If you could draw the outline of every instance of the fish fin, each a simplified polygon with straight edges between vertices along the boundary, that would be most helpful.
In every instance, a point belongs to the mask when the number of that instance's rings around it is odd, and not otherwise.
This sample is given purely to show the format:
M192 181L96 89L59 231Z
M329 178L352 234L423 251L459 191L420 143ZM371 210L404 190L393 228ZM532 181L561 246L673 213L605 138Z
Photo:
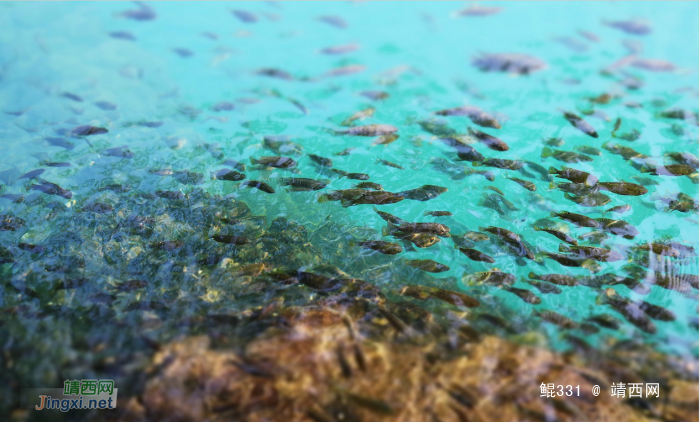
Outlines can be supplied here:
M541 154L541 158L544 158L551 157L553 154L554 153L552 149L547 147L544 147ZM551 171L550 172L551 174Z
M559 169L558 171L555 167L550 166L548 170L548 173L551 174L557 174L559 173Z
M250 157L251 164L255 165L259 163L259 161L253 157Z
M403 247L405 251L416 251L413 245L410 241L404 239L402 242L403 243Z
M558 249L560 253L561 252L570 252L570 248L566 245L562 243L563 244L560 244Z
M537 279L537 275L533 272L530 272L528 275L529 278L532 279Z

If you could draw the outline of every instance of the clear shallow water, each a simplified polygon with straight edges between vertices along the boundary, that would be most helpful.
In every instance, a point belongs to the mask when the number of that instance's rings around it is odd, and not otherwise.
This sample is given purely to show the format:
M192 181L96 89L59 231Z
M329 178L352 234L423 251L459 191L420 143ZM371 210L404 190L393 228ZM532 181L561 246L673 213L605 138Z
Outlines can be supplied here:
M675 107L697 113L698 39L697 3L506 3L501 13L484 17L453 17L460 3L390 3L179 3L153 4L157 19L139 22L122 15L137 5L84 3L2 4L0 46L0 132L3 194L24 194L22 204L0 199L0 212L25 219L22 229L0 233L0 245L14 253L14 264L3 264L2 308L23 310L5 332L9 339L41 343L56 359L21 375L36 381L56 378L55 368L74 359L76 328L40 340L43 330L55 330L62 312L51 321L27 317L47 306L63 306L72 315L100 311L94 304L121 281L140 277L149 283L145 290L115 293L105 318L166 341L176 334L197 331L174 323L148 332L149 312L133 312L145 303L165 303L169 311L152 311L161 318L235 312L274 298L277 291L243 283L227 269L197 264L206 255L225 255L240 263L263 262L274 268L310 269L325 263L377 286L392 298L406 285L421 284L465 292L483 301L466 318L490 311L523 328L520 340L566 351L560 328L537 319L532 310L553 310L580 323L593 314L608 313L624 322L619 331L572 332L601 350L620 340L635 339L694 362L697 358L697 299L654 285L648 295L613 286L621 295L674 310L674 322L655 321L656 334L643 333L610 307L596 303L602 291L583 286L564 287L561 295L544 295L524 282L530 272L590 275L587 269L564 267L551 260L517 262L512 254L485 241L474 246L495 258L493 265L468 260L447 238L433 247L387 256L357 247L356 241L381 239L385 222L367 204L344 208L337 202L318 203L319 192L287 192L276 179L292 175L287 171L258 171L249 166L249 158L276 154L263 146L263 136L287 135L304 150L295 156L302 177L331 179L326 190L350 188L359 182L322 173L306 154L332 157L334 168L367 174L387 191L398 192L433 183L450 190L427 202L406 200L379 208L407 221L439 221L458 233L493 225L518 233L538 255L559 249L558 238L532 229L535 222L562 210L600 217L602 210L629 203L633 210L620 216L641 233L632 240L610 235L604 245L627 256L631 246L668 237L698 250L698 211L670 212L661 199L682 192L698 200L698 186L688 177L643 176L658 182L643 196L616 196L604 207L584 208L571 202L547 180L497 168L472 167L493 172L493 182L477 174L455 178L435 170L430 160L455 158L454 151L418 125L438 110L471 104L498 116L502 129L479 128L464 117L440 117L462 135L468 126L496 136L510 146L509 152L495 152L478 143L472 145L486 157L528 160L546 167L572 166L606 181L632 181L641 174L623 158L602 149L604 142L620 143L664 163L664 152L698 152L698 122L660 118L658 112ZM373 138L331 135L346 117L371 105L377 112L360 123L396 125L400 138L387 146L371 146ZM527 53L547 63L546 69L525 75L478 71L470 60L481 53ZM542 301L534 307L501 288L469 285L464 277L493 268L517 275L516 287L532 290ZM642 42L641 57L672 62L676 70L657 72L631 67L605 75L599 71L627 55L624 40ZM279 237L238 248L224 246L208 239L223 229L265 239L278 217L282 231L306 232L304 242ZM209 180L210 172L223 168L224 158L245 162L247 179L268 181L278 192L270 195L235 183ZM544 138L563 137L562 151L588 145L603 151L590 162L568 164L541 156ZM85 341L127 348L134 336L85 323ZM41 177L73 192L71 200L29 190L35 182L18 177L35 168L46 168ZM214 209L238 208L243 202L255 217L231 229L211 222ZM120 234L118 224L134 213L155 218L148 236ZM602 24L602 20L646 19L654 32L641 37ZM499 188L517 210L500 213L481 205L490 185ZM405 266L403 259L431 259L450 266L450 271L433 275ZM601 135L596 140L575 129L561 115L562 108L583 116ZM149 172L165 168L203 173L205 182L195 185ZM61 134L83 124L106 128L109 133L74 139ZM673 273L698 274L697 255L681 260L670 259ZM190 196L179 203L140 195L160 190L180 191ZM642 135L633 143L611 136L617 117L622 119L621 133L637 129ZM361 48L342 55L320 54L320 48L353 43ZM115 211L104 215L80 211L91 202L110 203ZM110 157L103 150L125 144L135 155L130 159ZM255 74L262 67L288 71L294 81ZM602 264L601 273L625 274L626 260ZM324 77L330 70L350 65L365 66L360 73ZM185 245L174 251L158 251L151 243L177 239ZM258 22L244 23L229 12L235 8L257 14ZM323 15L339 15L348 23L345 29L316 20ZM390 97L376 102L358 94L368 90L385 91ZM596 105L586 99L605 93L619 95L608 104ZM533 181L538 191L530 193L505 176ZM45 245L45 251L35 254L17 247L18 242ZM620 82L631 75L644 83L638 90L625 88ZM555 39L568 36L586 50L578 53ZM445 218L424 217L425 210L448 210L455 215ZM108 184L129 184L128 194L99 189ZM74 146L70 149L49 145L47 138L61 138ZM215 112L212 107L223 100L234 104L234 110ZM54 290L57 283L80 279L76 288ZM41 167L42 161L71 162L71 167ZM128 31L136 40L109 37L113 31ZM582 114L591 108L606 113L608 120ZM401 164L403 171L376 163L379 158ZM595 33L601 41L587 41L577 30ZM567 224L575 237L592 231ZM332 155L348 147L358 148L349 157ZM117 107L107 111L93 104L100 100ZM301 292L291 303L302 303L310 292ZM64 271L44 271L50 265L69 267ZM440 303L416 302L434 311ZM172 50L178 48L191 52L186 58ZM78 95L83 101L68 99L63 93ZM163 122L156 128L138 122ZM212 202L204 193L224 198ZM534 341L523 333L537 333Z

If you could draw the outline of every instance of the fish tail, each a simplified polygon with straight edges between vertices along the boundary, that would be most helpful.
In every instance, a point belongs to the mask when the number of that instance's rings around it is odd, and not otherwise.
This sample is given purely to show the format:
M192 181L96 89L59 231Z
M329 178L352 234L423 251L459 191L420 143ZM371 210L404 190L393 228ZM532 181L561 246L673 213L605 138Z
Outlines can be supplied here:
M324 203L330 201L330 196L327 194L323 194L319 196L318 201L320 203Z
M251 164L255 165L259 163L259 161L253 157L250 157Z
M553 155L553 151L551 148L545 147L544 147L542 151L541 156L543 158L551 157ZM551 174L551 171L550 172Z
M563 244L560 244L558 249L560 253L561 252L570 252L570 248L566 245L562 243Z
M541 231L544 229L540 227L534 227L532 228L536 231Z
M554 167L550 166L548 170L548 173L551 174L557 174L560 172Z
M537 275L533 272L530 272L528 275L529 278L532 279L537 279Z

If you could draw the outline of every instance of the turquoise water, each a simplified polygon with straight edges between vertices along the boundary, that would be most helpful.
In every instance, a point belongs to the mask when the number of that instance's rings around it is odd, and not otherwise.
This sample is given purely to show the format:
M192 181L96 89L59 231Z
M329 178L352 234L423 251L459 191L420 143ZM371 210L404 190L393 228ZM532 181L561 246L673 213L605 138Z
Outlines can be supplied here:
M14 375L34 385L58 382L57 367L79 375L93 370L76 363L76 355L91 363L99 357L75 344L106 342L111 349L129 349L142 332L166 342L177 334L197 332L177 318L245 310L275 298L276 290L245 283L226 267L197 264L206 255L224 255L238 264L264 262L270 267L313 270L323 263L378 286L384 294L394 298L405 285L420 284L464 292L480 299L483 304L466 312L470 321L483 311L503 316L523 333L536 333L536 344L561 350L570 348L559 327L542 321L532 310L553 310L580 323L593 314L608 313L623 322L619 331L571 332L600 350L621 340L636 340L693 362L698 359L697 288L685 294L649 284L647 295L616 285L618 294L673 310L676 321L654 321L656 334L646 334L600 300L602 290L584 286L562 287L562 295L544 295L525 282L530 272L591 276L588 269L564 267L542 255L559 250L560 240L532 227L543 219L566 224L574 237L593 231L550 217L551 212L567 211L598 217L610 207L629 204L632 210L617 217L635 226L640 233L632 240L610 235L603 245L624 255L624 260L601 264L600 274L628 275L622 268L639 258L630 247L667 238L698 249L698 211L669 211L664 199L682 192L698 201L697 168L695 178L643 175L626 160L601 148L606 142L619 143L668 165L667 152L698 153L698 4L693 2L519 3L488 4L503 10L491 16L454 16L466 3L153 3L156 19L139 21L123 14L140 6L128 3L0 3L0 125L2 194L25 195L21 204L0 198L0 213L24 219L22 228L0 232L0 243L14 258L1 267L0 308L5 312L4 344L16 351L33 344L41 353L27 353L24 367ZM406 221L443 222L454 235L494 225L520 234L539 259L517 259L494 239L473 245L494 258L494 264L471 261L448 238L431 247L387 256L356 246L363 240L396 240L381 235L386 224L369 205L342 207L339 202L317 202L325 191L350 188L359 183L318 168L307 154L332 158L334 168L367 174L387 192L400 192L432 183L449 190L428 202L409 200L377 207ZM461 135L470 127L498 137L511 147L507 152L490 151L482 142L469 144L486 157L532 161L546 168L568 166L591 173L603 181L634 181L637 175L656 181L643 196L624 196L606 192L612 202L600 207L582 207L568 200L554 184L531 170L529 174L458 161L463 167L493 172L493 182L476 173L463 177L437 172L430 160L455 158L454 151L417 123L430 118L442 119ZM249 158L277 154L262 143L269 135L286 135L304 150L284 155L297 159L300 176L331 181L319 192L288 192L278 179L295 175L287 170L256 170ZM481 53L519 53L536 57L548 65L528 75L480 71L470 62ZM333 135L345 118L371 106L377 112L355 125L384 124L396 126L400 137L392 144L371 146L375 138ZM515 287L530 290L542 300L535 306L500 288L470 285L468 275L495 268L516 275ZM554 148L571 152L580 146L594 146L603 152L591 161L572 164L541 157L545 138L561 137L565 143ZM247 180L264 180L277 190L273 195L237 183L210 179L210 173L224 168L225 158L245 163ZM603 74L601 70L629 54L624 42L642 43L639 57L673 63L673 71L656 71L630 66ZM466 117L439 117L433 112L469 104L496 115L501 129L478 127ZM70 199L31 190L36 181L19 177L36 168L46 169L40 177L73 192ZM698 274L697 253L682 259L664 258L661 273ZM121 232L119 227L131 214L153 217L149 236ZM602 23L633 19L646 20L653 32L634 36ZM211 221L217 211L234 215L244 204L260 219L247 218L232 227ZM406 266L404 259L431 259L451 267L446 273L431 274ZM260 240L241 247L224 246L209 239L218 233L243 234ZM599 138L591 138L568 123L560 110L578 113L597 130ZM516 209L500 212L482 205L485 195L499 195L486 186L497 187ZM202 173L204 183L194 184L150 172L164 168ZM72 138L65 133L82 124L108 129L108 133ZM116 292L113 286L135 277L147 281L147 289ZM187 199L175 202L147 195L158 190L181 191ZM688 120L665 119L658 114L673 107L689 111ZM323 48L352 44L360 47L343 55L321 54ZM176 239L185 245L173 251L156 250L151 243ZM112 205L110 214L84 212L85 205L97 202ZM640 132L632 142L611 135L618 117L623 121L618 133ZM255 73L264 68L280 69L292 76L284 80ZM126 145L134 158L111 157L104 150ZM348 26L343 29L316 19L325 15L341 16ZM357 73L328 77L328 71L352 65L362 66ZM256 15L257 22L244 22L229 12L236 8ZM528 192L505 176L533 181L538 190ZM280 228L300 234L302 241L270 234ZM605 93L618 97L600 106L587 100ZM18 242L45 246L38 254L18 248ZM450 210L452 217L425 217L424 211ZM359 92L384 91L387 99L371 100ZM131 186L125 193L101 189L111 183ZM638 90L621 84L627 77L644 83ZM214 105L224 101L233 104L233 110L213 111ZM73 144L70 148L50 145L49 137ZM134 39L110 37L114 31L127 31ZM70 167L45 167L44 162L70 162ZM600 41L588 41L578 30L593 32ZM316 294L305 292L291 301L298 304ZM403 170L377 164L377 159L390 160ZM117 106L111 111L94 105L101 100ZM333 155L349 147L357 148L348 156ZM66 266L62 271L46 271L47 266ZM608 118L583 114L594 109ZM432 310L441 305L415 301ZM570 37L570 47L556 39Z

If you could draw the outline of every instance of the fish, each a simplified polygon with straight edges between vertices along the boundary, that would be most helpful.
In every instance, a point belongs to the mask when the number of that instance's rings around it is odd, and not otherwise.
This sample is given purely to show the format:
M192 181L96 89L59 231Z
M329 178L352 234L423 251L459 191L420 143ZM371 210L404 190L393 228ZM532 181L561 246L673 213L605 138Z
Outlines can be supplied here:
M82 209L84 211L88 211L100 214L105 214L110 213L115 210L111 205L103 203L96 202L90 203L83 206Z
M401 224L395 224L394 221L385 220L390 224L383 231L383 235L394 235L396 234L400 235L420 233L435 235L445 238L450 237L450 228L443 224L430 222L420 222L414 223L402 221ZM386 216L379 214L383 218Z
M498 188L494 186L486 186L482 189L487 189L495 191L497 193L502 196L505 196L505 194Z
M419 248L426 248L432 246L441 241L440 237L427 233L408 233L404 234L396 233L394 237L413 244L414 245Z
M354 122L358 120L362 120L369 117L373 116L376 111L374 107L370 107L359 111L353 114L349 117L344 120L340 125L343 126L350 126Z
M536 231L542 231L550 234L565 242L569 243L573 245L578 245L578 242L570 236L562 231L551 228L539 227L532 227Z
M563 178L575 183L581 183L587 186L595 186L598 182L598 178L586 172L579 170L571 168L566 167L562 167L558 171L555 167L550 167L548 171L551 174L553 174L560 178Z
M320 52L323 54L335 55L344 54L356 51L360 49L360 46L357 44L346 44L344 45L333 46L321 49Z
M509 147L506 143L499 139L483 132L468 127L467 130L469 135L475 138L480 142L484 144L489 148L493 150L500 151L505 151L509 150Z
M248 188L254 188L267 193L271 194L275 193L275 189L266 183L261 181L252 180L248 180L243 182L240 186Z
M632 208L631 206L627 204L628 205L622 205L611 208L607 210L605 210L605 212L624 213L631 210Z
M647 35L652 32L651 26L645 22L639 20L621 21L609 21L603 20L603 24L612 28L615 28L632 35Z
M18 217L13 216L6 214L0 214L0 231L15 231L21 228L26 222L26 221Z
M424 211L423 215L426 216L440 217L447 216L452 216L453 214L451 212L447 211Z
M60 138L48 137L44 139L46 140L46 141L49 145L54 146L60 147L68 150L72 150L75 148L75 144L66 140L65 138Z
M44 170L46 169L36 169L26 173L18 178L19 180L24 179L32 179L37 178L46 171Z
M573 126L582 132L594 138L598 138L598 134L593 127L579 116L575 114L570 112L564 111L563 114L564 118Z
M294 76L287 72L279 69L273 68L261 68L254 72L255 75L264 76L290 81L295 80Z
M385 145L385 146L395 141L399 138L399 134L390 134L388 135L382 135L378 137L372 142L371 146L381 145Z
M478 285L485 284L493 286L511 286L516 282L516 277L512 274L503 272L497 269L493 269L488 271L467 275L465 278L468 283Z
M354 188L365 189L369 189L381 191L383 190L383 188L380 184L372 182L361 182L354 186Z
M466 116L475 124L484 127L496 129L500 129L501 127L500 123L495 117L475 106L463 106L449 109L445 109L435 112L436 115L445 116Z
M557 138L554 137L544 140L544 144L550 147L556 147L561 146L565 144L565 141L561 138Z
M583 215L572 213L567 211L563 211L558 213L551 213L551 217L557 217L567 221L569 221L580 227L584 227L597 228L600 226L600 223L594 219Z
M637 246L635 249L646 251L650 251L657 255L668 256L677 258L681 255L680 251L667 244L662 244L651 242Z
M299 155L303 149L302 146L290 141L290 136L280 136L268 135L263 137L263 143L265 147L277 152L278 153L287 154L287 153Z
M476 261L491 263L493 263L496 261L492 257L477 250L469 248L459 248L460 252L461 252L470 259Z
M621 254L606 248L588 246L578 245L570 245L560 244L559 248L559 252L571 253L585 259L593 259L602 262L613 262L623 260L624 258Z
M188 58L194 55L194 54L191 50L183 48L173 48L172 51L181 57L186 58Z
M340 17L333 15L323 15L325 16L320 16L316 19L322 22L326 23L337 28L344 29L348 26L346 22Z
M585 53L590 48L587 44L580 41L572 37L555 37L553 40L565 46L574 52L579 53Z
M173 200L184 200L185 196L182 192L178 191L170 191L158 190L154 192L156 196L157 196L164 199Z
M222 243L236 245L244 245L250 243L250 239L241 236L229 235L215 235L210 237L217 242Z
M383 205L395 203L402 201L404 197L395 193L384 191L371 191L363 189L347 189L345 190L330 191L320 196L317 201L321 203L331 201L340 201L343 207L364 204Z
M501 72L522 75L527 75L544 69L548 66L544 61L529 55L514 53L483 53L472 59L472 65L483 72Z
M391 242L374 240L376 241L368 241L358 242L357 245L379 252L383 254L394 255L399 253L403 251L401 245Z
M292 192L307 191L316 191L324 188L331 182L328 180L318 180L306 178L283 178L279 180L282 186L290 186Z
M236 10L232 10L231 13L232 14L242 22L247 23L254 23L258 21L258 20L257 16L250 12L243 10L238 9Z
M372 125L358 126L352 127L348 129L333 132L337 135L344 135L359 136L372 137L393 134L399 130L395 126L384 124L370 124Z
M541 299L532 292L530 290L517 288L509 286L503 286L502 288L503 290L514 294L520 298L525 302L531 304L536 305L541 303Z
M323 167L332 167L332 160L328 158L323 157L313 154L309 154L309 158L317 164Z
M352 173L346 172L342 170L336 169L331 169L332 172L336 173L341 175L341 177L345 177L349 179L358 180L367 180L370 178L368 174L362 173Z
M624 146L619 144L613 144L606 142L603 146L603 148L612 153L622 156L624 159L629 160L634 158L638 158L643 159L649 158L648 156L640 153L629 147Z
M108 130L105 128L88 125L81 125L83 126L78 126L74 128L69 132L72 137L83 137L87 136L103 134L108 133Z
M519 256L534 260L535 256L520 238L520 236L506 229L491 226L489 227L480 227L479 230L494 234L498 236L512 248L515 253Z
M642 168L641 172L655 175L670 176L684 176L689 175L698 171L691 166L685 164L671 164L667 165Z
M480 305L479 301L465 294L439 288L419 285L415 285L411 286L405 286L399 293L404 296L409 296L419 300L426 300L432 298L440 300L455 306L463 306L472 308Z
M590 316L585 320L589 321L594 322L602 327L614 330L618 330L620 327L620 321L614 317L608 314L598 314Z
M562 265L569 267L580 267L585 268L592 272L597 272L601 270L601 268L599 264L593 260L589 259L585 259L575 258L570 256L547 252L545 250L544 254L546 257L555 261Z
M51 167L70 167L72 164L68 162L54 162L44 161L40 163L41 165Z
M365 65L347 65L337 68L333 69L327 72L323 75L327 77L334 76L340 76L352 74L361 72L365 70Z
M56 195L62 197L66 199L71 199L73 195L71 191L63 188L56 184L47 181L42 179L39 179L40 184L32 185L30 189L39 191L45 193L49 195Z
M157 16L155 12L152 8L141 2L135 2L140 7L137 9L133 9L123 12L119 15L127 18L139 21L143 21L154 20Z
M544 294L561 294L562 290L555 285L551 283L534 280L524 280L529 284L536 288L539 291Z
M235 105L232 103L226 101L222 101L215 104L211 107L211 110L215 112L226 111L230 111L235 109Z
M503 10L501 7L491 6L482 6L474 3L463 9L455 12L452 15L459 16L481 17L493 15L499 13Z
M136 39L134 35L130 32L126 31L114 31L109 33L109 36L113 38L126 40L131 41L135 41Z
M633 129L629 132L622 133L620 134L616 134L615 137L618 138L631 142L635 141L641 137L641 132L635 129Z
M631 323L647 333L652 334L656 334L656 327L654 324L638 306L630 301L621 297L616 291L611 288L607 288L603 293L596 301L602 304L607 304L620 313Z
M516 178L510 177L505 177L508 179L513 181L517 183L524 188L530 191L536 191L537 188L535 184L532 182Z
M121 146L119 147L109 148L102 151L101 154L108 156L122 158L130 159L134 157L134 153L125 146Z
M357 149L352 147L343 150L339 152L334 154L334 155L339 156L346 156L351 154L353 150Z
M23 202L25 198L24 195L16 194L11 194L8 193L0 195L0 198L3 198L18 204Z
M578 328L578 323L565 316L553 311L549 310L535 310L534 313L537 316L548 322L556 325L562 328L567 329L573 329Z
M502 159L489 158L479 162L474 162L473 165L478 166L483 166L499 168L509 170L518 170L522 168L524 164L523 162L518 160Z
M543 274L539 275L531 271L527 276L531 279L539 280L543 281L557 285L564 286L575 286L580 285L578 281L575 277L567 275L554 273L552 274Z
M456 137L444 137L439 139L440 141L453 148L457 151L459 159L463 161L484 161L484 156L480 154L477 150L463 142Z
M94 103L94 105L103 110L108 111L112 111L117 109L117 105L114 104L106 101L98 101Z
M587 162L593 161L593 159L586 155L568 151L557 150L546 147L542 149L541 157L543 158L552 157L560 161L568 163Z
M166 251L172 251L181 247L185 244L181 241L157 241L159 242L154 242L150 244L154 248L160 249Z
M647 193L648 191L646 188L640 185L626 182L598 182L597 186L604 190L612 192L620 195L635 196L639 196Z
M436 136L443 138L451 139L455 139L460 136L455 129L451 128L446 121L442 120L430 119L428 120L422 120L418 122L422 129Z
M390 97L391 96L387 93L383 91L363 91L358 93L360 95L375 101L379 100L383 100Z
M587 207L591 207L602 206L610 202L611 198L601 193L597 192L594 192L587 195L581 196L576 196L568 194L565 194L565 198L574 202L579 205Z
M389 161L381 159L377 159L376 163L385 165L391 167L404 170L402 169L405 169L399 165Z
M442 264L430 259L418 259L416 260L405 260L404 262L408 265L415 268L428 272L433 273L438 273L448 271L451 269L446 265Z
M400 192L396 194L403 197L407 199L419 201L427 201L433 199L437 197L443 193L448 191L448 188L443 187L434 185L423 185L421 187L405 191Z
M596 218L595 221L599 224L601 229L606 232L611 233L615 235L621 236L627 239L632 239L639 234L636 228L632 225L622 220L618 220L603 218Z
M270 167L281 168L291 168L296 167L297 163L296 161L288 157L278 156L264 156L258 158L250 157L251 164L256 165L261 165Z
M678 152L671 152L669 153L665 153L664 156L668 157L680 164L688 165L698 170L698 157L691 153L687 152L680 153Z
M231 159L227 159L222 163L220 164L235 169L241 172L245 171L247 169L246 168L245 164Z

